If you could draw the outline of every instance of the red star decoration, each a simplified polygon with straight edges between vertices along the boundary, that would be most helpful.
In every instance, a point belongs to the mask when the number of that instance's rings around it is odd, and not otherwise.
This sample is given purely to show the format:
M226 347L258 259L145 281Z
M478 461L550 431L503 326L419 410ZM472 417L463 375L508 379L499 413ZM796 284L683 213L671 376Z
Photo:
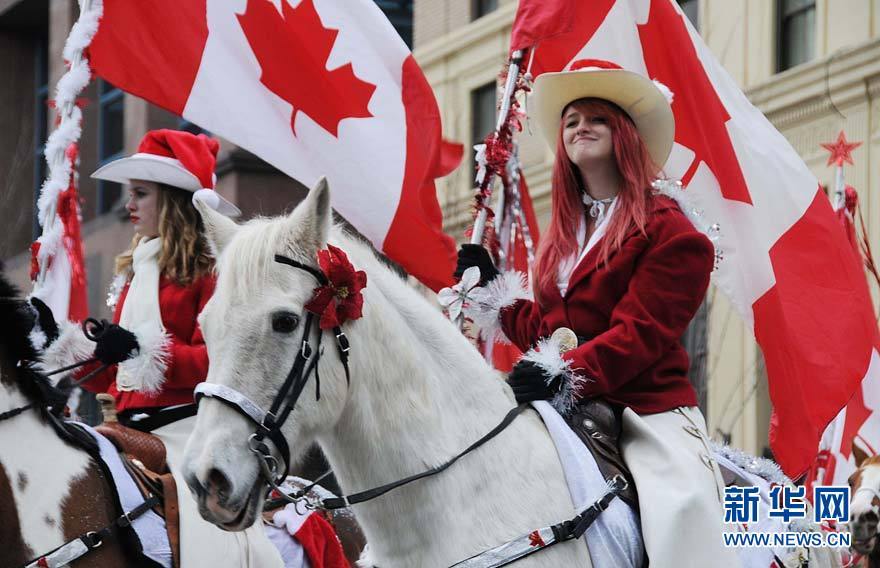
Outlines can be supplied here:
M862 145L862 142L847 142L844 131L840 131L836 142L830 143L821 143L821 146L831 153L827 163L828 166L835 164L839 166L843 166L845 162L851 165L854 165L851 154L854 149Z

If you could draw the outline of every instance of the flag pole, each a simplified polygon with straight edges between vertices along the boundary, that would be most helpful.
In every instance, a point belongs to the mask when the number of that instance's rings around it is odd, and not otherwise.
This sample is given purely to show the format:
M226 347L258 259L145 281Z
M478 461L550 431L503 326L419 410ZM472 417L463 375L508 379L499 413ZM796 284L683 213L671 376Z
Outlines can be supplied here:
M523 50L517 50L511 54L505 86L495 130L496 138L500 133L507 123L511 105L511 100L519 77L523 54ZM484 201L481 206L474 223L470 240L470 244L481 244L482 242L488 217L488 211ZM477 190L485 194L484 199L491 197L494 172L490 169L487 173L486 178Z
M834 209L838 210L845 206L845 190L844 167L842 161L838 160L836 167L835 184L835 198Z
M77 143L81 135L82 112L77 103L77 97L91 81L91 71L87 60L83 54L97 31L99 19L103 11L103 0L79 0L80 13L66 40L63 55L68 64L68 69L57 83L54 101L60 120L48 138L44 153L48 169L48 175L42 186L37 204L38 208L38 220L42 228L41 234L31 248L36 265L36 274L32 275L35 295L45 292L44 288L55 284L47 281L47 273L53 258L65 253L63 224L58 215L58 202L60 194L69 188L75 167L73 154L67 150ZM61 314L55 316L67 318L67 313Z

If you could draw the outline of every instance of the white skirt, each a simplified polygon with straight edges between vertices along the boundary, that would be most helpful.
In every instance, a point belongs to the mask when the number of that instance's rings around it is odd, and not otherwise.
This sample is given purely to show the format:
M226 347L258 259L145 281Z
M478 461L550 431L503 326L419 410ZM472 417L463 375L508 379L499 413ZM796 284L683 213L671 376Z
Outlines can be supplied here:
M740 562L735 549L725 547L722 539L724 483L717 465L711 457L704 418L697 407L681 407L664 413L640 415L628 408L624 409L621 448L623 457L633 476L637 488L643 539L651 568L675 568L740 567Z
M231 532L225 531L202 519L198 511L198 507L185 482L180 470L185 446L197 418L193 416L162 427L151 432L165 442L168 464L177 485L180 527L180 568L192 568L215 567L280 568L284 566L277 549L267 537L260 519L251 527L241 532Z

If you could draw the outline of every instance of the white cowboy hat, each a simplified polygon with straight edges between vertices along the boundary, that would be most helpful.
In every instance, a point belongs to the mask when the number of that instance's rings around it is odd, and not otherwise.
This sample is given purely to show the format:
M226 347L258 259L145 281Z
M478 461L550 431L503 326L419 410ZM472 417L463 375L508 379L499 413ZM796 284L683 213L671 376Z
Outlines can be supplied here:
M607 100L619 106L633 121L656 165L661 168L665 165L673 147L675 126L671 103L672 94L668 88L637 73L625 70L612 63L599 60L583 60L572 63L572 70L539 75L534 84L532 99L529 104L533 117L545 139L555 152L562 114L568 104L581 98L595 98Z
M115 160L101 167L92 174L91 178L121 183L128 183L132 180L144 180L165 184L194 193L194 199L201 199L218 212L231 217L239 216L241 212L235 205L228 201L213 189L216 182L214 171L217 150L219 146L215 140L203 135L196 136L187 132L168 130L158 130L147 132L140 145L138 152L130 156Z

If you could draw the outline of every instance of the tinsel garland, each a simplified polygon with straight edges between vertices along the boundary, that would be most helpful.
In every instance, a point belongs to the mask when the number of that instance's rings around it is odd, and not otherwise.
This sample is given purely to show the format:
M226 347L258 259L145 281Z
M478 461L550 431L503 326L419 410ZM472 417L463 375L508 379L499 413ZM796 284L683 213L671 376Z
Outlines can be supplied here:
M82 112L78 97L91 80L91 71L84 52L97 31L100 17L103 11L103 0L81 0L80 6L81 12L67 39L63 53L68 69L58 82L53 103L60 113L60 120L48 139L44 152L48 167L48 176L42 186L38 200L38 219L44 231L32 246L32 274L38 288L41 284L41 279L53 257L61 252L65 246L64 221L58 213L65 206L70 213L71 208L78 209L76 202L60 203L63 193L69 191L75 180L74 161L77 143L81 135Z

